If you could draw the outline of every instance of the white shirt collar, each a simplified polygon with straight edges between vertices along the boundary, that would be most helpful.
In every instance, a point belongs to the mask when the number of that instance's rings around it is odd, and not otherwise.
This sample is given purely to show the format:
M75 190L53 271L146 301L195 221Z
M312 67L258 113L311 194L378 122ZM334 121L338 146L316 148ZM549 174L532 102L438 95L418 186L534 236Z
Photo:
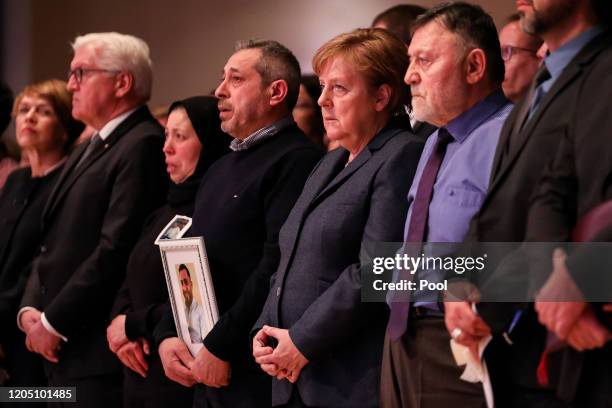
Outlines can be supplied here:
M98 134L102 140L106 140L106 139L119 125L122 122L130 115L141 107L139 106L123 113L107 122L102 128L98 130Z

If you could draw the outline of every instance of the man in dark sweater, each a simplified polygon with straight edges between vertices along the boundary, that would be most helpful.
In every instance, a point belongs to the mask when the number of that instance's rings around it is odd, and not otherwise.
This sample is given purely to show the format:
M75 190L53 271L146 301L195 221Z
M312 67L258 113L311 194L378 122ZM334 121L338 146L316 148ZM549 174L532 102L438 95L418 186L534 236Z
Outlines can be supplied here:
M222 81L214 93L218 97L222 129L235 138L231 145L233 152L216 162L205 175L199 189L193 218L192 235L204 237L220 315L220 319L203 340L204 346L193 359L183 341L177 337L169 314L158 326L156 336L167 377L186 386L199 382L206 386L197 388L195 406L218 407L262 407L271 405L270 380L251 360L249 346L249 332L261 311L269 289L269 280L279 262L278 232L298 196L311 170L320 158L320 153L297 127L291 115L299 91L300 71L298 62L288 49L273 40L240 42L224 68Z

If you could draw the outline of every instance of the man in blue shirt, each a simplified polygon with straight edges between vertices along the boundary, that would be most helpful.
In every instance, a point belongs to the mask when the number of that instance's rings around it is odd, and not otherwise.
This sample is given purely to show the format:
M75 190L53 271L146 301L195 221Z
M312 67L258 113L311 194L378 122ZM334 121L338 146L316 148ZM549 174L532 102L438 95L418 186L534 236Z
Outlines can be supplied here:
M440 128L428 140L420 160L408 197L411 204L406 221L405 238L407 242L453 243L462 241L468 229L470 220L479 209L487 190L492 163L501 128L512 106L501 91L504 69L496 28L490 16L477 6L459 3L435 7L419 17L408 52L411 62L404 81L411 86L413 111L417 120L428 122ZM481 385L460 380L462 369L456 365L449 344L451 338L445 327L443 310L439 305L439 293L434 291L416 291L411 293L410 306L402 310L402 302L392 303L388 334L385 343L382 379L382 407L449 406L480 407L485 403ZM442 282L442 270L418 270L415 280ZM431 246L423 245L424 255L433 254Z

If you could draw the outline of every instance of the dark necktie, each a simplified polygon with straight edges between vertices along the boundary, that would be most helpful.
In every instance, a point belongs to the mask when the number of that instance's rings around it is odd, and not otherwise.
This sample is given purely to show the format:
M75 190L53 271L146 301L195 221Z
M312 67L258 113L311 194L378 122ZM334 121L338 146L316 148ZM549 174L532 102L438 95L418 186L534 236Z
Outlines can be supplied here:
M545 93L542 84L544 82L551 77L551 76L544 62L537 72L535 78L530 87L522 105L516 116L511 135L507 140L504 149L502 159L498 168L502 165L509 156L513 149L519 139L519 135L539 105Z
M544 93L542 83L551 77L549 72L547 69L545 64L543 63L537 72L533 81L524 100L525 102L517 115L514 128L514 133L519 133L529 119L531 113L535 111L541 100Z
M551 75L547 68L544 62L536 74L534 85L534 90L530 105L530 108L528 113L527 120L530 119L539 106L540 103L546 92L544 91L543 84L546 81L551 78Z
M87 159L103 142L102 138L100 137L98 133L95 133L91 138L88 145L85 150L80 159L76 167L80 167L83 163L85 163Z
M438 132L438 139L435 147L422 173L412 207L411 217L407 235L404 240L407 242L422 242L425 240L429 206L433 193L433 188L448 145L453 139L449 132L444 128L440 128Z
M445 128L440 128L438 132L438 139L435 147L425 167L421 176L414 201L412 204L412 211L408 230L405 240L408 243L421 243L425 241L429 208L433 192L433 188L448 145L454 139ZM392 301L388 327L389 335L392 340L398 340L405 332L407 327L408 315L410 306L409 299L402 299L399 301ZM415 256L419 256L420 249L416 251L411 245L411 251L417 252L408 255ZM421 249L421 244L416 247Z

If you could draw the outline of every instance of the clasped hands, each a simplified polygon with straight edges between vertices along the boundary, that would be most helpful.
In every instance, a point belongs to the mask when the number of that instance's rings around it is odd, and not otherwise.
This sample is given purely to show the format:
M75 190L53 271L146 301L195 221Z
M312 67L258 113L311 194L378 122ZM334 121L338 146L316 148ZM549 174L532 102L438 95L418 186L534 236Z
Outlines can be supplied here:
M127 337L125 327L126 315L122 314L115 317L107 329L107 340L111 351L116 354L119 359L124 365L145 378L148 370L148 365L146 356L150 355L150 345L146 339L140 338L134 341L130 341Z
M564 251L557 248L553 254L553 271L548 279L536 297L535 307L540 323L557 336L560 340L565 341L572 347L579 351L587 350L601 347L608 341L612 340L612 333L598 321L592 306L585 302L582 293L573 280L566 266L566 255ZM472 310L470 302L466 301L445 302L445 321L449 333L461 333L454 339L459 343L473 349L482 338L490 334L490 327ZM463 289L461 299L468 299L473 298L472 289ZM612 313L612 303L603 306L605 312Z
M204 345L194 360L186 345L179 337L172 337L164 340L159 347L159 352L166 376L172 380L186 387L190 387L199 382L211 387L218 388L229 385L231 374L231 367L229 363L220 359L213 354Z
M566 253L561 249L557 248L553 254L553 271L536 297L535 308L538 314L539 321L550 331L554 333L560 340L565 341L576 350L581 351L602 347L606 342L612 339L612 333L599 322L591 305L585 301L581 290L577 287L566 266ZM604 306L604 311L612 313L612 306L609 304Z
M309 362L306 358L297 348L289 335L288 330L267 326L263 326L253 338L253 356L263 371L279 380L286 379L292 383L297 381L304 366ZM272 347L272 342L276 343L276 347Z
M38 310L33 309L25 312L21 315L21 326L26 334L26 346L31 352L39 354L52 363L56 363L59 361L57 354L61 346L60 344L61 339L54 334L48 331L42 323L41 316L42 313Z
M55 363L59 361L57 354L60 348L61 339L57 336L50 332L43 326L41 318L41 312L37 310L33 309L24 312L21 316L21 325L26 335L26 346L28 350L39 354L49 361Z

